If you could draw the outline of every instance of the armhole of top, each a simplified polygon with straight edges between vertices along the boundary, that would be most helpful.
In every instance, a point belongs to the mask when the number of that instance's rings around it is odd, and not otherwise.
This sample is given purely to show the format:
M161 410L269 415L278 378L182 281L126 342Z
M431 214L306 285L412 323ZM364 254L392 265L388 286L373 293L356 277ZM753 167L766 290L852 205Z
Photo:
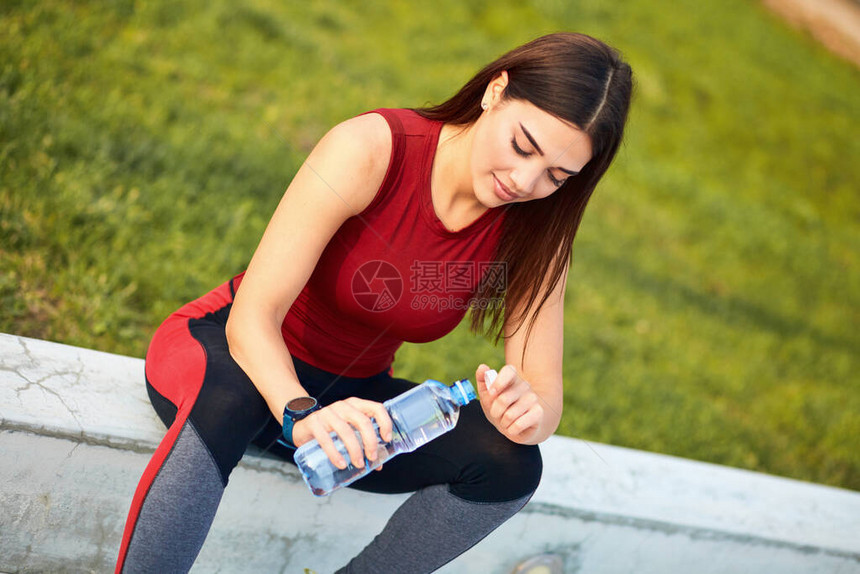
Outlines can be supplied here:
M391 152L387 169L383 181L370 204L365 209L361 211L359 215L362 215L376 208L385 198L393 187L398 177L399 172L399 168L402 164L402 158L404 151L405 144L403 135L404 129L399 117L389 109L380 109L372 110L359 115L364 115L372 113L376 113L382 116L387 122L391 131Z

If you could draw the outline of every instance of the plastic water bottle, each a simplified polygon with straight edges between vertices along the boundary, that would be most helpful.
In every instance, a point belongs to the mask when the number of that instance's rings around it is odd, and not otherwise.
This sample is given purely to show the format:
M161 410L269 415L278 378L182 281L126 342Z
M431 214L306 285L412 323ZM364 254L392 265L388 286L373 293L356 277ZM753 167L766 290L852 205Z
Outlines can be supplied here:
M374 421L377 437L377 458L373 462L365 458L363 467L357 467L351 462L345 446L335 432L331 433L335 447L347 462L346 468L340 469L333 464L315 439L298 448L294 455L294 459L312 493L317 496L324 496L343 486L347 485L364 476L397 454L413 451L433 439L453 429L458 419L460 407L477 398L474 388L469 380L462 378L449 387L436 380L428 380L412 389L384 403L393 423L391 442L384 442ZM355 432L361 443L360 433Z

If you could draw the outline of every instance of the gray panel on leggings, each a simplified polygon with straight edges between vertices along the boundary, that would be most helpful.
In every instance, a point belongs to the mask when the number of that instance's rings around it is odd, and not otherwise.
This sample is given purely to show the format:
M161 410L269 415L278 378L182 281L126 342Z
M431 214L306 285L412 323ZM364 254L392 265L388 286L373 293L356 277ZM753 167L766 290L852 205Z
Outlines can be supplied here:
M193 564L209 531L224 490L220 473L211 455L197 433L190 421L186 421L173 448L158 473L144 501L131 538L123 570L124 574L188 572Z
M337 574L377 574L383 572L396 572L400 574L422 574L432 572L466 551L520 510L531 499L531 494L520 499L498 503L477 503L464 500L450 493L447 485L435 485L418 491L405 502L392 516L384 529L365 549Z

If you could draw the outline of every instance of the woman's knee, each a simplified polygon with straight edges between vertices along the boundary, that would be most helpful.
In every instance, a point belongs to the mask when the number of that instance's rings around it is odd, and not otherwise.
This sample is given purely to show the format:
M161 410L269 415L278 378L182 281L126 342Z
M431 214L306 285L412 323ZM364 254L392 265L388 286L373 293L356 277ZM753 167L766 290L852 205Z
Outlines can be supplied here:
M535 445L519 445L506 440L507 444L496 448L479 450L464 470L461 481L451 484L450 491L455 495L465 500L475 502L505 502L530 497L538 487L542 473L542 459L539 448Z

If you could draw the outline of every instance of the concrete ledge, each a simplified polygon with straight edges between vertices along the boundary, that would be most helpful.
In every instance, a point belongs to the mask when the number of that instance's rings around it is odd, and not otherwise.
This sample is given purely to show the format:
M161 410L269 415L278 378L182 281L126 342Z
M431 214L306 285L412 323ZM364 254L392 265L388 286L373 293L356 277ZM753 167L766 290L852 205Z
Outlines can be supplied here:
M723 573L823 573L860 571L860 493L681 459L555 436L544 444L545 478L531 503L517 516L441 573L507 574L520 559L546 551L562 555L567 573ZM141 360L8 335L0 336L0 572L103 572L112 570L131 496L146 463L164 431L146 399ZM335 570L371 540L406 496L381 496L345 490L325 499L312 498L292 465L249 453L235 471L194 572L302 572L305 567L323 573Z

